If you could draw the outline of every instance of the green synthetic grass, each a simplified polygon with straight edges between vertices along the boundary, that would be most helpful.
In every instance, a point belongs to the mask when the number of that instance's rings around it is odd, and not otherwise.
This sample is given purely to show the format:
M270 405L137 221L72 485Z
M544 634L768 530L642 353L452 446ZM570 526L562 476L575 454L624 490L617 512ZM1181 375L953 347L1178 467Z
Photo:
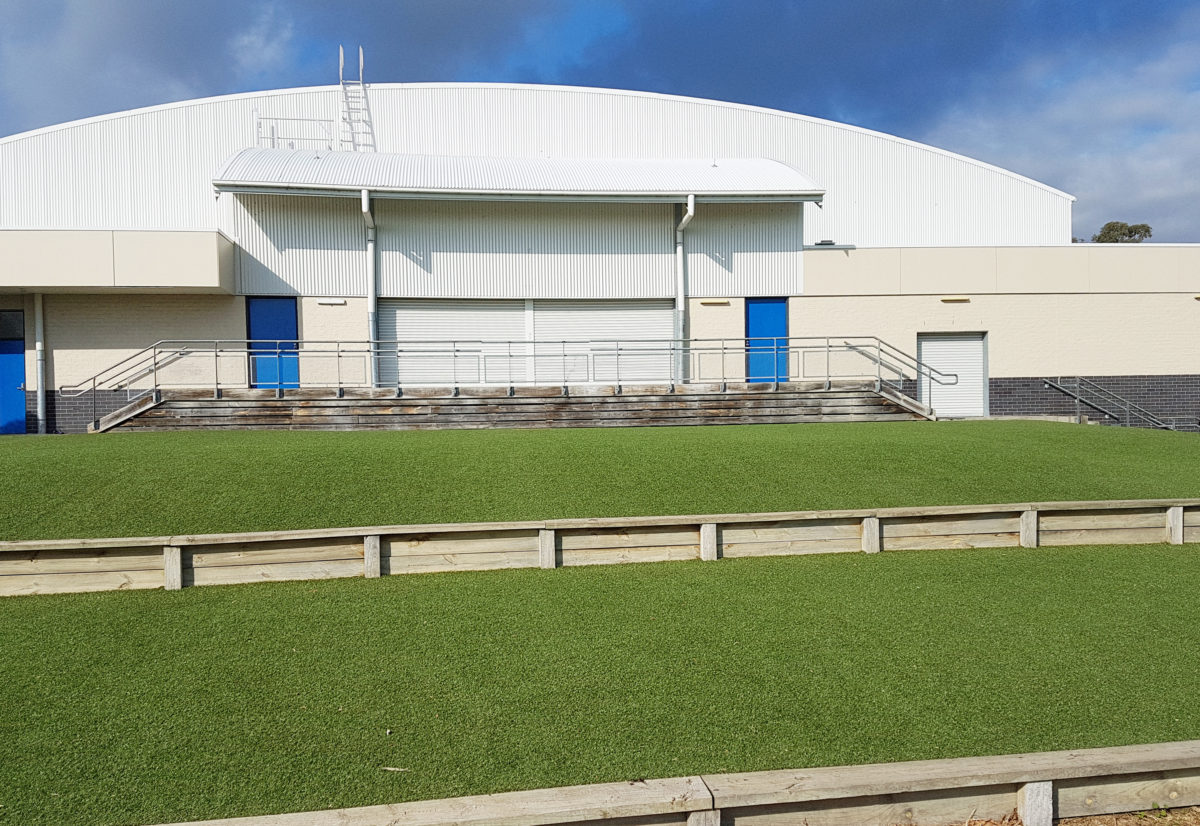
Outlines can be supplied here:
M692 774L1072 748L1200 738L1200 545L905 552L450 574L4 599L0 601L0 822L18 824L149 823L358 805L567 784Z
M1192 497L1200 495L1200 435L1016 421L1012 422L871 423L654 428L408 432L202 432L53 437L0 437L0 540L147 535L455 521L498 521L566 517L735 512L1086 499Z

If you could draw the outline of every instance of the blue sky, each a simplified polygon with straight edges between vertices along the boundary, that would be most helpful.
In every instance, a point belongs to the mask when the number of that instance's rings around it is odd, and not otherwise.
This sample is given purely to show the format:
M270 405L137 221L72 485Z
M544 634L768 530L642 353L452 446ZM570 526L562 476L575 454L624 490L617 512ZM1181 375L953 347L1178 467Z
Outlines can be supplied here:
M842 121L951 149L1024 174L1076 195L1075 234L1089 237L1107 220L1151 223L1155 241L1200 243L1200 2L980 0L535 0L359 0L326 4L309 0L126 0L0 0L0 135L105 112L207 95L335 82L337 44L366 47L368 81L477 81L556 83L646 90L750 103Z

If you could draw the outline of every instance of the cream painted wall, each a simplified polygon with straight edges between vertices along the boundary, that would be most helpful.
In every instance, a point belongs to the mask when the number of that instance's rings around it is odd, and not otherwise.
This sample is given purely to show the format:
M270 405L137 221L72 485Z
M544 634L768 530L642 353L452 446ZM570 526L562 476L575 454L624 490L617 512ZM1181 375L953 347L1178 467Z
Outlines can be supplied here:
M74 288L115 286L113 271L113 233L105 231L35 230L5 230L0 233L0 259L6 263L0 270L0 288L18 288L41 289L51 287Z
M915 356L917 332L987 331L989 370L992 377L1075 375L1190 374L1200 373L1200 302L1189 293L1068 295L1060 294L972 295L968 303L943 303L938 296L803 296L789 300L789 320L791 336L874 335Z
M0 271L0 290L19 290L33 292L92 292L119 289L148 289L187 293L231 293L233 289L233 260L231 243L217 232L22 230L2 230L0 234L0 259L5 262Z
M1054 247L897 248L850 250L805 250L805 295L961 295L1009 293L1130 293L1185 292L1200 295L1200 245L1114 244L1082 244Z
M115 286L132 288L141 287L232 291L232 256L223 249L230 243L216 232L173 232L125 231L113 233L113 269Z
M47 379L50 389L81 381L160 340L194 339L209 340L216 338L244 340L246 335L245 306L243 298L239 296L108 294L95 295L51 294L44 297L45 330L48 353ZM159 377L166 383L207 383L211 381L211 357L202 362L196 357L176 362ZM234 381L243 373L244 357L231 357L222 363L222 380ZM27 341L27 352L33 346L31 336Z
M917 332L987 330L992 376L1164 374L1200 372L1200 255L1200 245L1077 245L1069 247L830 250L806 251L806 294L788 302L791 336L874 335L915 354ZM244 299L227 295L131 292L125 293L48 293L45 299L49 386L56 387L83 379L160 339L245 338ZM358 342L367 338L364 298L348 298L345 305L325 306L316 298L300 299L300 337ZM705 304L706 299L689 299L689 333L692 338L743 338L745 301L734 296L727 304ZM108 255L132 269L158 266L154 246L179 233L130 233ZM700 378L736 377L744 367L741 354L694 363L692 375ZM0 293L0 305L26 310L28 377L33 378L32 296ZM86 254L99 236L112 237L113 233L56 233L74 256ZM52 245L28 245L40 232L0 232L0 236L28 246L21 255L59 255ZM219 236L209 233L182 234L211 238L213 261L230 257ZM192 361L174 365L172 375L184 376L192 368L208 376L210 368ZM230 357L222 380L236 381L245 361ZM940 296L967 296L969 303L942 303ZM323 373L304 376L306 383L327 380ZM10 266L0 278L13 278Z
M742 380L745 375L745 357L744 352L722 354L717 342L702 342L701 339L731 339L729 343L738 346L744 342L745 330L745 298L711 299L691 298L688 304L688 334L693 346L689 366L689 376L694 379L707 381Z
M347 346L343 348L346 352L340 358L331 342L363 342L369 338L367 328L367 304L365 298L346 298L344 304L320 304L330 300L313 297L298 298L299 334L308 344L302 345L303 349L318 351L306 355L301 361L301 384L335 386L339 381L343 385L366 385L370 383L369 363L360 346Z

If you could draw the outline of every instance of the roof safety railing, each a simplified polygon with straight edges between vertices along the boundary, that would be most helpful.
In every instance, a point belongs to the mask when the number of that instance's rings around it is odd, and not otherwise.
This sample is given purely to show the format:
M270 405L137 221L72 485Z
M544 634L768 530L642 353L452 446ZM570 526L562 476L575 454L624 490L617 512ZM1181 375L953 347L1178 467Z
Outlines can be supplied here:
M255 113L256 145L261 148L332 150L337 147L337 122L331 119L263 116Z
M506 387L511 394L518 385L561 386L565 394L571 385L613 385L616 392L639 385L718 384L725 390L732 383L770 384L776 390L790 382L818 382L829 388L835 380L865 381L911 396L914 381L922 378L942 384L957 384L958 376L937 370L875 336L693 339L467 340L424 341L214 340L164 340L134 353L84 381L59 388L65 396L92 395L93 421L98 421L100 392L125 390L128 402L150 395L160 399L164 390L201 390L216 398L233 389L271 389L278 395L299 388L326 388L342 395L346 389L389 389L401 396L406 388L481 386ZM682 379L676 365L683 365Z

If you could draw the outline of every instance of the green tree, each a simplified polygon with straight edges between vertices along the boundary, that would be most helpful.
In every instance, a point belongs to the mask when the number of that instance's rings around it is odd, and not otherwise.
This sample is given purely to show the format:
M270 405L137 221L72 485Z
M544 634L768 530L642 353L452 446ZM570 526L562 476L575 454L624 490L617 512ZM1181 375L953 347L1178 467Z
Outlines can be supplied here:
M1091 240L1094 243L1139 243L1152 236L1151 227L1147 224L1135 224L1131 225L1121 221L1110 221L1104 225L1098 234L1094 235Z

